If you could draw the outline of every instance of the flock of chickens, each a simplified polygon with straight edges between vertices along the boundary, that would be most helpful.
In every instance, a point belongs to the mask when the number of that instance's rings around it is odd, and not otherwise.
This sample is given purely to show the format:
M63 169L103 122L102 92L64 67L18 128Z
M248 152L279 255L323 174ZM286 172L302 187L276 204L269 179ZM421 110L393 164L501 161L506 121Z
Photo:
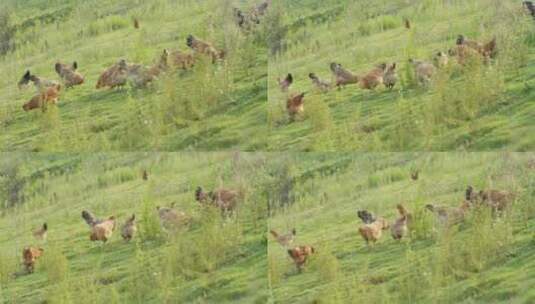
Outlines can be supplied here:
M224 217L232 216L238 205L238 202L243 199L243 195L240 191L228 189L216 189L212 191L205 192L202 187L197 187L195 194L195 200L203 206L217 208ZM81 216L90 229L89 236L89 241L98 241L105 243L112 238L114 232L117 226L117 219L114 215L104 219L95 217L90 211L83 210ZM157 206L156 209L162 228L171 233L190 225L193 220L192 216L182 211L175 209L174 204L170 207L163 207ZM41 247L29 246L23 249L22 257L24 266L27 273L33 273L36 261L43 255L45 250ZM121 237L127 242L133 239L137 233L136 215L133 214L125 220L120 229ZM41 227L32 233L37 240L46 241L48 233L48 224L44 223ZM143 180L148 180L148 173L144 170L142 176Z
M444 68L450 64L450 58L454 58L459 65L464 66L472 60L480 60L488 65L498 54L496 37L486 43L479 42L475 40L468 39L463 35L459 35L456 41L456 45L447 52L437 52L433 57L432 61L409 59L409 63L413 68L416 81L421 86L428 86L432 81L438 69ZM340 63L332 62L330 68L332 75L332 81L327 80L320 78L316 73L309 73L309 77L315 89L324 94L334 88L339 89L348 85L358 85L361 89L370 90L374 90L381 85L384 85L387 89L392 90L396 85L398 81L397 66L396 62L390 63L382 63L377 65L369 71L364 73L356 73L345 68ZM301 93L289 93L286 102L286 108L291 121L295 121L296 117L304 113L305 92ZM290 72L286 77L277 79L280 88L283 93L287 93L294 81L294 77ZM411 28L410 22L407 19L404 24L407 29Z
M207 56L215 62L224 58L225 52L216 48L212 44L197 38L192 35L188 35L186 42L187 46L192 49L192 53L176 50L171 52L166 49L161 54L157 63L148 67L141 64L129 63L124 59L121 59L103 72L98 79L96 86L97 89L122 87L129 83L138 88L145 87L150 83L154 81L163 73L172 68L188 70L193 66L200 56ZM23 105L23 110L28 111L40 108L45 111L48 104L56 104L60 97L62 86L58 81L46 79L33 74L28 70L18 83L19 90L31 83L35 86L37 93L32 99ZM58 62L55 66L55 70L62 80L65 87L68 88L84 84L84 77L78 70L78 65L76 61L72 65L68 65Z
M193 67L200 57L207 56L214 63L225 58L226 52L216 47L211 43L202 40L190 34L186 39L186 44L193 52L177 50L171 51L164 49L157 62L150 66L134 63L130 63L125 59L121 59L103 72L97 81L96 89L107 88L111 89L124 86L128 83L137 88L142 88L154 81L162 74L173 68L187 70ZM23 105L23 111L29 111L40 108L45 111L49 104L56 104L59 100L62 89L60 82L43 78L36 75L27 70L18 83L19 90L32 82L38 92L30 100ZM234 7L234 15L236 24L242 29L251 29L253 25L260 23L261 17L265 15L272 0L267 0L252 8L250 12L245 13ZM78 64L76 60L71 66L60 62L56 63L55 69L67 89L83 84L85 78L78 70ZM137 17L134 21L134 28L139 29L140 23Z
M476 192L472 186L468 186L465 192L465 198L459 207L440 206L432 204L428 204L424 207L434 215L437 227L447 227L463 222L472 208L490 208L495 217L507 210L512 204L515 199L515 195L508 191L489 189ZM402 204L398 204L396 208L399 214L398 218L391 222L384 217L376 216L368 210L357 210L357 217L362 221L362 225L358 229L359 233L367 245L374 244L381 239L384 231L389 229L393 239L399 241L409 235L414 221L414 217ZM303 269L307 261L316 251L315 247L308 245L292 246L296 236L295 227L292 231L286 234L280 234L273 230L270 231L275 240L282 246L287 249L288 254L296 266L299 272ZM418 174L413 173L410 177L414 180L418 179Z

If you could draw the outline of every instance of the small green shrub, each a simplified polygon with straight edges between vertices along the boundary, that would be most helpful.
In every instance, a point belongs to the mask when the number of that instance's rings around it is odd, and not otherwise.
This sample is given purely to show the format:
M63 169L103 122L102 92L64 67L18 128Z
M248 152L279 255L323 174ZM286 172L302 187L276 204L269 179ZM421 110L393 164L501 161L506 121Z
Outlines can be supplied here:
M91 22L88 26L88 34L91 36L97 36L101 34L118 30L128 27L130 25L130 21L126 17L115 15L110 16Z
M0 253L0 284L4 285L8 283L12 278L14 273L16 273L17 269L17 262L15 257L2 253L1 255Z
M162 236L163 231L160 223L160 219L157 213L156 207L150 200L150 198L144 198L143 205L140 218L141 218L140 222L139 233L140 237L143 241L160 240Z
M329 249L322 246L322 251L318 251L316 255L312 258L312 262L313 266L318 272L319 279L325 283L334 283L341 279L342 275L340 267L340 263L336 257L330 252L324 252Z
M53 284L60 283L66 280L68 276L69 272L69 264L67 258L59 248L47 247L44 252L41 263L38 267L46 271L49 284Z
M312 95L307 98L306 99L305 111L307 118L311 121L313 130L316 132L328 131L333 125L332 119L328 105L317 96L316 95Z
M390 15L384 15L379 17L378 18L376 22L378 27L379 32L380 31L386 31L392 29L394 29L400 26L400 21L398 17Z
M0 56L7 54L10 51L14 50L15 45L14 36L15 38L16 28L12 24L10 11L6 9L2 9L0 12Z

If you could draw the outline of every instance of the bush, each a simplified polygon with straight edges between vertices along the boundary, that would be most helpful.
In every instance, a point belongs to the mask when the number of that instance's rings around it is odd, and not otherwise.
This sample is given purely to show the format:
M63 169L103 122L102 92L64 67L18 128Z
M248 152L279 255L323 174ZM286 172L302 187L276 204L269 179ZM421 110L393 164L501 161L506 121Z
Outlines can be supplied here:
M328 105L317 97L315 96L311 96L306 99L307 104L306 113L307 117L311 120L313 131L318 132L328 130L332 127L333 123Z
M162 235L162 230L159 217L157 214L155 207L150 201L149 199L145 199L143 205L143 209L140 218L143 218L140 222L140 231L139 235L143 241L153 240L157 240L161 239Z
M124 17L120 16L109 16L109 17L102 19L97 20L89 24L88 30L90 36L97 36L101 34L118 30L128 27L130 23L130 21Z
M315 257L313 257L312 261L314 265L318 272L320 279L327 283L334 283L341 279L341 274L340 263L336 257L332 253L328 252L318 252Z
M26 179L22 176L21 172L21 168L20 161L12 158L8 158L5 162L1 164L0 171L0 197L5 198L3 205L8 208L24 202L25 198L24 193L24 189L26 185Z
M15 50L15 46L14 37L16 32L16 28L12 24L9 10L2 10L0 13L0 55L4 55L11 51Z
M285 45L285 39L287 35L288 29L284 22L284 16L281 9L276 7L268 13L263 20L261 24L263 25L262 29L258 33L257 40L262 40L266 41L270 51L270 55L275 55L284 49Z
M42 267L46 270L48 278L48 283L53 284L63 282L67 277L69 268L68 261L64 254L61 251L61 250L49 247L50 248L45 248L42 261ZM40 262L37 262L38 267Z
M16 271L17 267L17 263L16 258L12 257L14 256L9 256L3 253L1 254L0 255L0 285L2 285L7 284L10 279L11 279L12 275Z

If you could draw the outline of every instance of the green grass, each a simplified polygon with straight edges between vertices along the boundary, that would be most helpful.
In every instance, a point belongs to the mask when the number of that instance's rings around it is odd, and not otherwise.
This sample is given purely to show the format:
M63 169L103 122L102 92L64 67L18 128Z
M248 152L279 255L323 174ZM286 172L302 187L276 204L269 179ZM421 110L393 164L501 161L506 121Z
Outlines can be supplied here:
M267 290L266 206L263 202L270 183L270 170L264 155L243 153L214 153L152 154L134 153L82 154L33 154L11 153L1 155L0 196L2 200L0 213L0 303L265 303L268 297ZM133 212L137 215L138 235L129 243L124 242L118 228L109 242L103 245L89 241L89 228L79 215L85 208L100 217L117 215L120 226ZM235 216L224 220L217 210L202 208L194 199L195 188L199 185L209 189L222 186L243 191L244 197ZM173 202L178 209L194 217L191 226L171 235L161 230L155 206L170 206ZM22 274L21 256L22 248L30 245L43 247L46 251L32 275ZM49 228L48 241L42 242L34 239L31 232L47 221ZM146 168L149 172L149 181L143 181L140 173ZM9 199L8 193L19 192L19 200ZM12 202L15 206L8 207L6 202Z
M0 7L9 9L12 22L18 30L15 38L16 50L0 58L0 69L5 72L0 76L0 124L3 130L0 139L1 151L124 151L226 150L230 149L259 150L265 146L267 85L266 78L267 54L261 37L266 30L262 24L250 32L241 31L233 22L231 4L246 9L253 4L235 1L178 1L172 0L144 1L132 0L51 1L36 0L32 1L6 1ZM187 51L185 40L188 34L193 34L227 50L228 58L215 66L205 61L189 72L170 72L148 89L136 90L129 88L108 91L95 89L97 79L105 69L123 57L132 62L149 65L154 63L164 48ZM39 111L25 113L21 106L34 95L34 87L19 92L16 85L26 70L48 79L59 79L53 67L57 59L66 62L78 61L80 72L86 76L86 84L63 92L58 106L44 114ZM140 19L141 29L134 30L133 17Z
M268 150L328 151L446 151L457 150L480 151L502 150L513 151L529 151L535 147L535 125L531 118L535 113L534 106L535 52L533 19L523 12L519 1L496 1L492 0L458 1L331 1L297 0L278 6L280 16L278 26L281 36L281 51L273 54L269 60ZM454 46L458 33L482 41L490 40L495 34L498 40L499 55L489 68L478 64L464 68L453 66L441 73L428 89L415 87L411 69L407 62L410 57L428 60L439 50L446 51ZM383 62L397 62L400 80L392 92L382 87L374 91L364 91L354 85L324 93L316 92L307 75L312 72L327 80L332 79L329 64L334 61L357 73L369 71L374 65ZM289 92L306 92L305 115L300 122L290 123L285 110L286 94L280 92L276 79L290 72L294 75L294 83ZM408 31L403 24L405 17L411 21L412 29Z
M317 252L309 261L302 273L298 273L286 250L271 238L268 245L270 285L273 303L533 303L535 295L531 287L535 282L535 264L531 258L535 252L535 217L532 168L535 155L531 153L424 153L322 154L312 153L287 155L287 161L293 181L291 200L283 199L282 192L277 190L273 200L269 228L285 232L295 227L297 234L294 245L313 245ZM518 194L513 209L501 219L493 219L487 210L472 211L466 222L443 232L435 226L432 216L423 208L428 202L456 207L462 202L467 184L479 188L507 189ZM367 209L392 221L398 216L395 206L401 202L414 214L415 223L410 237L400 242L393 240L388 230L374 247L368 248L356 229L362 224L357 217L357 209ZM421 170L418 181L410 180L410 172L415 169Z

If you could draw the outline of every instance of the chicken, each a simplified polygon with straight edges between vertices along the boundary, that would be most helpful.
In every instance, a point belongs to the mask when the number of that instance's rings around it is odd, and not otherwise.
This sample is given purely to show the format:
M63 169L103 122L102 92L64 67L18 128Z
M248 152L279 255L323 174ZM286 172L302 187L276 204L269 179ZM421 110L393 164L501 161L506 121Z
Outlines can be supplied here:
M491 57L489 58L495 59L498 53L496 37L493 37L493 39L487 43L483 45L482 55L486 58Z
M458 207L452 207L436 206L432 204L427 204L426 209L434 213L438 222L442 226L447 226L463 222L470 208L469 202L465 201Z
M28 273L34 273L35 263L39 257L40 258L43 254L45 249L41 248L31 247L27 247L23 249L22 257L23 255L23 263L25 266Z
M290 233L284 235L280 235L274 230L269 231L281 246L286 247L290 246L293 242L295 238L296 234L296 228L292 229Z
M83 210L81 215L90 228L96 225L97 224L102 223L103 221L94 217L89 211Z
M350 71L343 68L340 64L334 62L330 64L330 68L335 78L335 84L337 87L344 86L350 84L355 84L359 83L360 78L357 75Z
M495 37L487 43L483 44L477 41L467 39L463 35L459 35L459 36L456 42L457 45L463 45L473 49L486 58L494 58L497 54L497 48L496 37Z
M243 12L239 9L235 7L233 7L233 13L235 20L236 24L240 27L244 27L244 26L246 22L246 18Z
M42 93L42 92L51 87L54 87L60 84L56 81L44 79L32 74L28 69L26 72L18 83L18 88L21 89L29 84L29 82L32 82L36 88L38 94Z
M194 50L195 52L209 56L212 58L212 62L214 62L218 60L224 59L226 53L222 50L218 50L211 44L207 42L201 40L197 38L192 35L188 35L186 42L187 46Z
M287 92L290 86L292 85L293 81L293 77L291 73L290 73L283 79L278 78L277 80L279 85L282 92Z
M137 231L135 214L133 214L125 223L122 227L121 231L121 235L125 241L130 241L134 236Z
M409 19L404 19L404 25L406 29L411 29L411 23Z
M287 104L286 107L291 120L294 121L297 115L303 114L304 110L304 99L305 93L300 93L302 94L294 94L289 96L287 100Z
M396 70L396 63L392 63L392 64L388 66L385 73L384 74L383 78L383 82L386 88L391 89L395 86L398 80L398 76Z
M191 222L191 218L183 212L170 208L157 206L156 210L157 209L160 220L164 228L171 230L175 230L179 228L189 224Z
M236 207L239 196L239 194L237 191L225 189L219 189L215 190L205 193L202 187L197 187L195 194L196 200L200 203L209 203L219 208L223 212L232 212Z
M34 237L39 240L46 240L48 231L48 227L47 223L44 223L41 228L37 229L33 232Z
M374 215L370 212L366 210L358 210L357 213L358 217L361 219L364 224L370 224L374 222L375 222L376 219Z
M403 205L399 204L398 203L397 207L400 217L395 221L391 227L391 233L392 237L396 240L400 240L407 234L408 230L409 221L412 221L412 215L405 209Z
M524 9L526 9L529 14L534 18L535 18L535 6L534 6L532 1L524 1L523 4Z
M71 66L57 62L55 66L56 73L63 79L66 88L74 87L72 86L80 85L84 83L84 76L77 71L78 65L76 61Z
M408 61L414 66L415 70L416 78L419 84L422 85L427 85L431 82L432 78L435 73L436 69L434 65L430 63L418 60L411 59Z
M417 170L415 170L411 172L410 175L411 179L414 181L418 180L419 176L419 171Z
M372 90L383 83L384 79L383 80L384 74L387 68L387 63L383 63L378 65L364 76L359 78L359 85L361 89L365 89ZM394 63L394 68L392 77L396 76L395 75L395 65Z
M511 204L515 197L515 195L507 191L496 190L492 189L486 190L480 190L477 194L474 190L472 186L468 186L465 193L465 199L473 203L479 204L483 204L491 208L496 211L504 211Z
M170 53L169 58L170 58L170 62L173 67L179 68L185 70L192 68L195 63L195 57L190 53L186 53L178 50Z
M474 58L481 58L481 54L476 50L465 45L461 44L462 45L457 45L453 48L448 51L449 56L455 56L457 59L458 64L462 65L466 65L468 62Z
M437 53L434 58L435 64L438 68L443 68L447 66L449 62L449 58L447 54L441 51Z
M108 87L111 89L124 86L127 83L129 67L125 59L121 59L121 60L109 68L104 71L99 78L97 82L96 88L98 89Z
M49 87L37 95L34 96L31 100L26 103L22 107L24 111L30 111L34 109L41 108L44 112L49 104L56 104L58 101L61 89L61 85L57 84L57 85Z
M111 216L106 220L94 225L91 230L90 239L92 241L101 241L105 243L110 239L116 227L116 220L114 216Z
M382 231L388 229L389 225L387 221L383 218L379 217L373 222L369 224L365 224L359 228L359 232L368 245L369 245L370 242L375 243L380 239L382 235Z
M492 189L488 190L482 190L479 192L479 196L482 201L495 210L499 211L503 211L514 201L515 195L507 191L495 190Z
M327 81L321 79L316 75L314 73L310 73L309 76L309 77L316 88L317 88L322 92L326 92L330 90L331 88L331 83Z
M315 249L311 246L306 245L304 246L298 246L294 248L286 250L294 262L298 270L301 271L306 262L311 255L315 253Z
M260 23L260 19L266 14L267 10L271 3L271 0L267 0L254 7L249 14L249 18L253 23L258 24Z

